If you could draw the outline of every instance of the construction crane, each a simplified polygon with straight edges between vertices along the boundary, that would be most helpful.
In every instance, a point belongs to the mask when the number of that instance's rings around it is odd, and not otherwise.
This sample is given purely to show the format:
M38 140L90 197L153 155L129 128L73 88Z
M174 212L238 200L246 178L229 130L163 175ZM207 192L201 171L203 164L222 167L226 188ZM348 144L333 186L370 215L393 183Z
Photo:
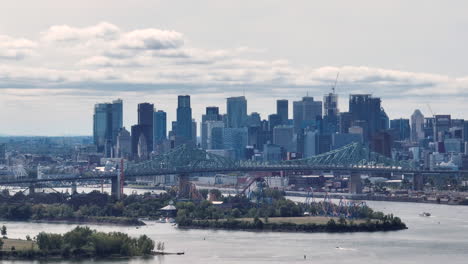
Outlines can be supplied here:
M340 72L338 72L333 86L332 87L332 94L335 94L335 90L336 90L337 83L339 76Z

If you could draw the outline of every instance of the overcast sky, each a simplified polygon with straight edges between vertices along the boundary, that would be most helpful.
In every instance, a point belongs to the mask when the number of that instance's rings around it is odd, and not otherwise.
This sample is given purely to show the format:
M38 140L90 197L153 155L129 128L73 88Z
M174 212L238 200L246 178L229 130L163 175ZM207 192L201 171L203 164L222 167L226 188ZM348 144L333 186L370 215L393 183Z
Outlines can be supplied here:
M298 100L307 93L321 100L330 89L338 71L340 75L337 88L341 110L346 111L349 93L371 93L382 98L384 107L390 118L409 117L416 108L420 109L426 115L431 115L428 104L435 114L451 114L456 117L468 118L468 15L468 1L393 0L389 1L361 0L346 1L278 0L185 0L158 1L154 0L83 0L77 1L39 0L2 1L0 8L0 134L21 135L92 135L93 104L120 98L124 99L124 125L128 127L136 123L137 102L150 102L155 104L156 109L168 112L168 121L174 120L178 94L191 94L194 117L199 121L206 106L214 105L225 111L225 97L242 95L244 91L248 101L248 112L259 112L264 118L275 110L275 99Z

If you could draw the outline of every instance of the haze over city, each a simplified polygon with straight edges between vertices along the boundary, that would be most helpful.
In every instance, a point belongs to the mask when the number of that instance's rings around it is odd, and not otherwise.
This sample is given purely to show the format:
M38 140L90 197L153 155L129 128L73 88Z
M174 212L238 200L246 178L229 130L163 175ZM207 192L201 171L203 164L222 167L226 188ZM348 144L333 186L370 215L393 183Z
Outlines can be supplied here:
M451 114L456 118L466 118L467 107L464 101L468 91L468 56L464 50L468 43L468 38L465 33L468 22L466 1L450 1L450 5L439 1L354 1L350 2L336 1L319 2L311 1L120 1L82 1L71 3L50 0L37 2L19 1L2 3L0 10L0 77L2 134L15 135L91 135L93 104L120 98L124 100L124 126L129 127L136 122L137 103L152 102L157 110L168 112L168 121L174 120L178 94L191 94L193 117L199 122L206 105L220 106L220 112L225 112L225 97L245 95L248 101L248 112L259 112L264 118L274 111L276 99L298 100L307 94L319 99L329 92L339 71L337 91L340 97L340 110L347 111L348 94L369 93L382 98L382 104L390 118L409 118L415 109L420 109L427 116L434 114Z

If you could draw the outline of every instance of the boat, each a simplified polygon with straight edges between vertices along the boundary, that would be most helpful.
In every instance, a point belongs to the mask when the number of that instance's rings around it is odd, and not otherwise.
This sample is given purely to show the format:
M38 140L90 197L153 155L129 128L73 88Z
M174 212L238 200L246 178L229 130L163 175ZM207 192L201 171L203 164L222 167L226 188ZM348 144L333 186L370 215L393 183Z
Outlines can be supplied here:
M420 216L429 217L432 215L428 212L424 212L420 214Z

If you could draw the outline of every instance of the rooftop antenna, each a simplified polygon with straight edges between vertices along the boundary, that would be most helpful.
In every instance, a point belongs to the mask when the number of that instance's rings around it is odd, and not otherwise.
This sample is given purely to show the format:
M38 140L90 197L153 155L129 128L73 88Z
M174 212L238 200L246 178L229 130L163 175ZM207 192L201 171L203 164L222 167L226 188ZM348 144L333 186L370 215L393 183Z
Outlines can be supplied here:
M337 85L337 83L339 76L340 72L338 72L333 86L332 87L332 94L335 94L335 90Z

